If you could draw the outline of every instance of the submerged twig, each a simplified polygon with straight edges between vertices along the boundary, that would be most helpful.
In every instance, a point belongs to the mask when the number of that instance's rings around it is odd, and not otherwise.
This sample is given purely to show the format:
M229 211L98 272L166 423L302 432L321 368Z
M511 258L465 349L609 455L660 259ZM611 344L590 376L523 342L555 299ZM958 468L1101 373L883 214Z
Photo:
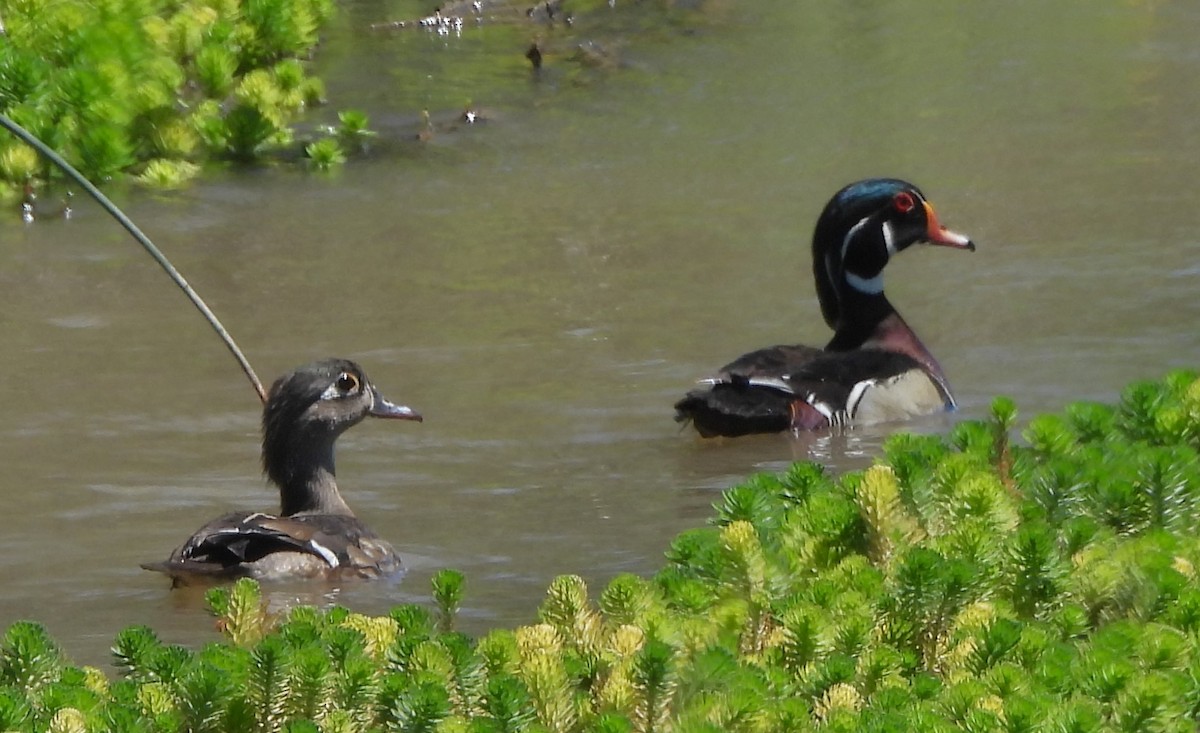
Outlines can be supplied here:
M262 384L245 356L216 316L198 294L158 248L152 242L127 216L88 180L64 159L45 144L7 116L0 113L0 124L24 142L32 147L58 167L86 191L135 238L155 260L202 314L238 362L257 393L261 401L265 402L266 395Z

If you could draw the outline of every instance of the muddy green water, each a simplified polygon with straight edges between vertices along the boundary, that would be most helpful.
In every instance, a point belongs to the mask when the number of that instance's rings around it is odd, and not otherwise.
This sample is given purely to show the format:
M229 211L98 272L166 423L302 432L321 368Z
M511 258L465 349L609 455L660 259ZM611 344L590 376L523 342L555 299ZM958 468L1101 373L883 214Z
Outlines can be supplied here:
M339 478L350 505L401 551L411 571L398 583L272 587L274 602L335 602L376 614L399 602L426 602L430 574L454 566L469 576L463 623L470 632L530 621L547 582L557 573L581 573L596 590L619 572L651 573L673 535L705 520L720 490L750 473L811 456L839 471L869 464L890 428L856 430L842 436L768 436L705 444L672 423L671 403L695 378L753 346L827 339L808 274L808 239L818 210L837 186L875 174L910 178L926 190L947 225L973 235L978 253L912 249L888 268L888 294L941 361L963 405L958 416L916 422L911 429L940 432L958 418L982 415L994 394L1010 394L1026 415L1080 398L1111 399L1129 381L1200 363L1200 220L1195 172L1200 168L1200 7L1192 2L809 2L699 2L671 13L622 7L580 20L571 32L513 25L442 37L418 31L370 32L370 24L420 14L413 3L347 2L316 62L338 106L363 108L381 133L372 156L325 178L283 168L220 172L180 194L112 191L122 207L163 247L224 320L265 380L316 357L357 358L385 393L424 412L425 424L366 422L339 443ZM6 510L0 530L0 625L31 616L47 624L76 661L105 664L114 633L128 624L150 624L168 641L198 644L216 638L199 593L175 591L136 564L163 557L202 522L229 509L276 507L258 467L258 401L230 357L155 265L104 214L77 198L72 219L0 223L0 479ZM468 101L490 112L492 121L411 143L421 106L450 117ZM595 37L617 51L616 69L585 68L566 60L575 44ZM521 54L539 33L548 52L544 73L533 77Z

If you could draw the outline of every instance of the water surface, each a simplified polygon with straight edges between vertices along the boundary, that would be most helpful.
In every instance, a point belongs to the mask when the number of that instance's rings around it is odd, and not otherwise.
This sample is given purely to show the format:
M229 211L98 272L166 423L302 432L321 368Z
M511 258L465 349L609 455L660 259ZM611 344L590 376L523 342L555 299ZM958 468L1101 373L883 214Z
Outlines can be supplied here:
M869 465L890 427L827 435L702 442L672 423L670 404L698 377L749 348L785 341L826 341L809 277L808 238L820 206L844 182L875 175L903 176L924 187L946 224L974 236L979 252L912 249L888 268L888 295L939 358L963 406L958 416L920 421L911 428L942 432L958 418L983 415L994 394L1010 394L1026 416L1079 398L1112 400L1126 383L1200 363L1196 294L1200 268L1196 193L1200 9L1187 2L946 4L915 2L706 2L668 13L625 7L580 20L572 31L515 25L467 28L461 37L369 30L372 23L417 15L413 2L348 2L315 62L338 106L363 108L381 133L372 154L325 178L282 167L220 171L181 194L112 191L131 217L163 247L224 320L265 380L312 359L335 355L358 359L385 393L424 412L425 424L365 422L339 443L339 477L348 501L374 529L397 544L411 571L398 583L274 587L275 601L335 602L376 614L399 602L427 602L429 575L452 566L469 577L464 625L473 631L530 621L547 582L557 573L580 573L596 589L618 572L652 573L673 535L706 520L721 489L749 474L813 456L838 471ZM0 624L31 616L46 623L78 662L105 663L113 636L127 624L151 624L169 641L197 644L216 638L198 593L176 591L137 564L164 557L204 520L234 508L272 508L278 500L259 475L256 399L230 357L151 261L104 214L77 198L72 219L0 224L1 462L8 517L0 536ZM414 141L422 107L446 121L468 104L487 110L493 121ZM568 62L576 43L595 39L614 55L612 69ZM536 36L546 45L547 66L535 76L521 54Z

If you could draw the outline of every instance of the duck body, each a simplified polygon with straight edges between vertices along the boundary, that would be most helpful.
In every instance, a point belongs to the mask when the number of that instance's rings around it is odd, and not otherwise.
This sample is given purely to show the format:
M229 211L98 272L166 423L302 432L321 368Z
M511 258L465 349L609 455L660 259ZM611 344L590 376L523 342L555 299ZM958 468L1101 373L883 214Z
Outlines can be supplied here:
M786 345L751 352L725 367L707 383L709 388L695 390L675 405L678 412L689 418L703 437L723 436L727 437L792 430L814 430L826 427L894 421L954 407L942 384L923 370L919 362L904 354L873 348L840 353L799 345Z
M213 520L201 527L163 562L143 564L144 568L168 574L177 586L246 576L261 580L369 578L392 575L402 570L401 562L391 545L377 536L356 517L341 496L336 483L333 458L334 442L344 431L369 416L391 419L421 420L413 409L391 403L368 381L360 366L348 360L332 359L304 366L278 379L269 390L263 416L263 468L268 477L280 489L281 509L278 515L255 512L231 513Z
M219 580L250 576L261 581L308 579L374 578L395 575L404 567L391 545L377 536L354 516L319 514L282 517L256 512L238 512L214 519L195 532L165 563L143 565L148 569L164 571L183 584L193 580Z
M842 188L826 205L813 234L813 272L823 316L836 333L824 348L801 345L780 345L752 351L727 364L676 403L676 420L693 424L702 437L729 436L895 421L955 408L954 398L936 360L887 299L883 291L882 270L892 256L917 242L974 250L969 238L943 228L929 203L914 185L897 179L867 179Z

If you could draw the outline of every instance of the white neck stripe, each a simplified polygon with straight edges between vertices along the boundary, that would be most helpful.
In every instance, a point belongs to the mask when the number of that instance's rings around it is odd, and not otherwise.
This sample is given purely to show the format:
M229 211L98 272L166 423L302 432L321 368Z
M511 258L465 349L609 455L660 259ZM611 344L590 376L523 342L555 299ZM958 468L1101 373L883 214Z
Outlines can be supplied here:
M841 259L844 262L850 243L852 240L867 223L870 217L865 217L858 222L848 231L843 240L841 252Z
M882 226L882 230L889 259L896 254L893 227L889 221L885 221Z

